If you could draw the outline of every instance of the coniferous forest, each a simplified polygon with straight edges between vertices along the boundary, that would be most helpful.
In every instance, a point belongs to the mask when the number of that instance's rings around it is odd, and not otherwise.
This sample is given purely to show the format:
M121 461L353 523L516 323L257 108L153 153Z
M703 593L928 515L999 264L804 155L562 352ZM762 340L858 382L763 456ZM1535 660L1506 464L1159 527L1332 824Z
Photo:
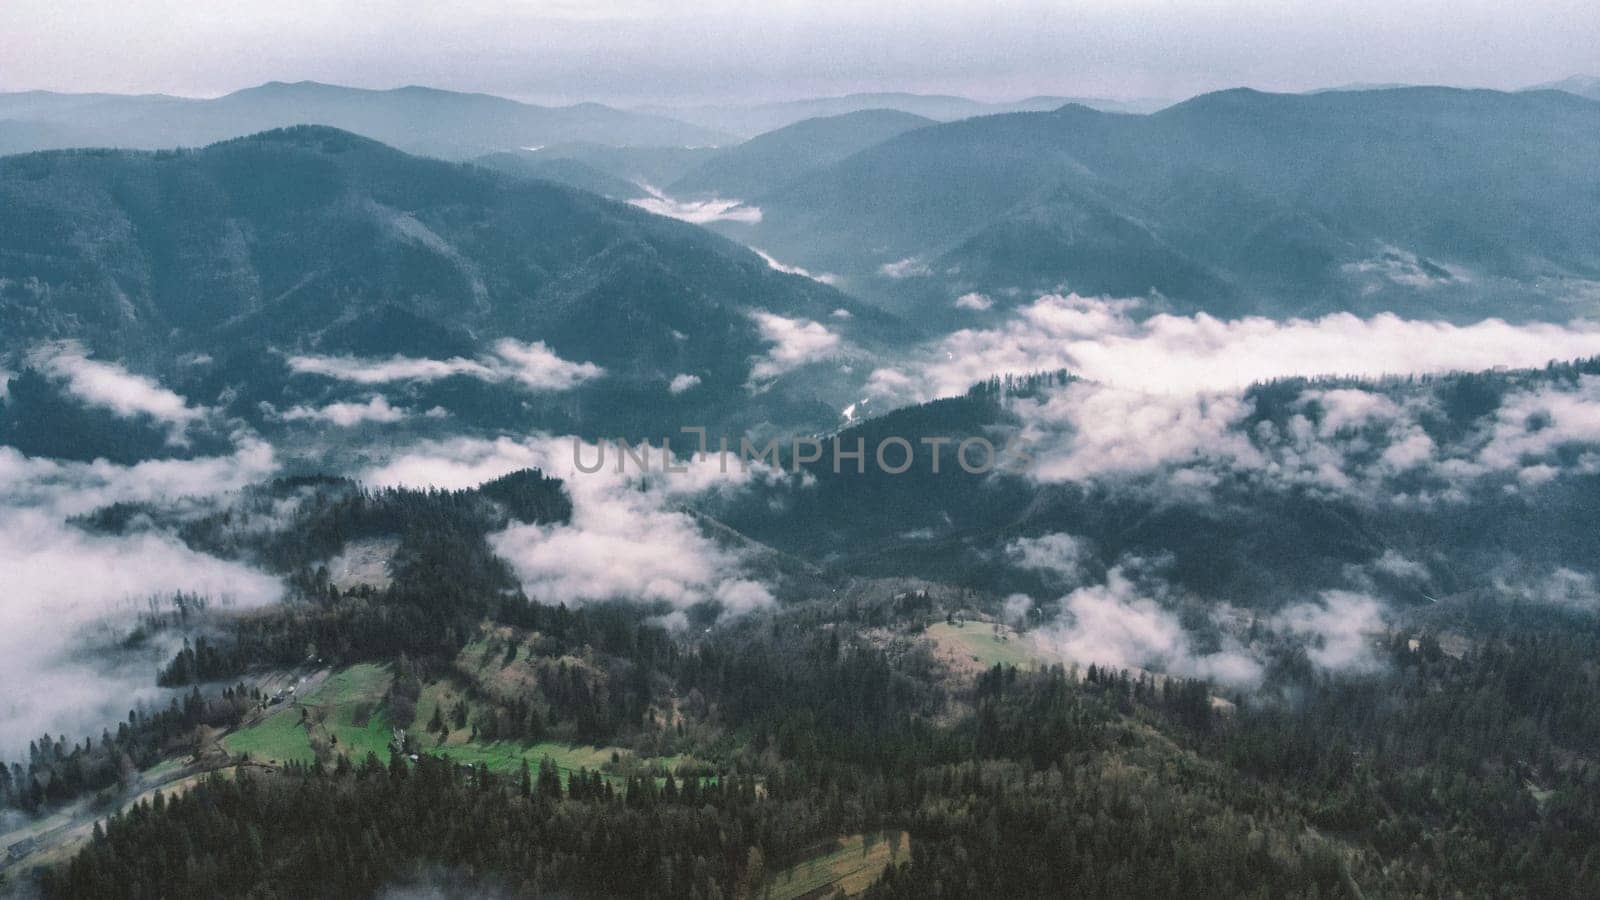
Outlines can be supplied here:
M1600 72L1600 20L1586 4L1244 3L565 3L0 2L0 898L913 900L1031 898L1600 899Z

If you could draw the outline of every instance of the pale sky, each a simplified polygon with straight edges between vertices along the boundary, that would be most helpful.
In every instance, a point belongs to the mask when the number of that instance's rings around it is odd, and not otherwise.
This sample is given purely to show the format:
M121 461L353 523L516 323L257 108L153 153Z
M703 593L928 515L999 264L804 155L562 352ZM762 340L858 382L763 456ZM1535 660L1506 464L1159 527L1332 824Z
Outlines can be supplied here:
M1130 0L971 2L720 0L699 3L610 0L535 2L346 0L0 0L0 91L39 89L215 95L270 80L314 80L377 88L414 84L490 92L536 102L642 103L771 100L875 90L958 93L983 99L1013 99L1036 94L1173 99L1216 88L1244 85L1270 90L1297 90L1359 82L1429 83L1512 88L1582 73L1600 74L1600 17L1593 0L1187 0Z

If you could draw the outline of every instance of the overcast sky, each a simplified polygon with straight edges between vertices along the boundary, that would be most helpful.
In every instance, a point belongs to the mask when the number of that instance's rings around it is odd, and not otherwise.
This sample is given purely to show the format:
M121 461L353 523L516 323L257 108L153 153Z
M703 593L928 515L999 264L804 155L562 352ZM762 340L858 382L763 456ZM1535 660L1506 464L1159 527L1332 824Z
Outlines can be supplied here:
M46 89L215 95L270 80L316 80L376 88L414 84L490 92L537 102L604 101L618 104L781 99L879 89L958 93L985 99L1012 99L1034 94L1175 98L1230 85L1289 91L1366 81L1516 87L1600 70L1600 17L1592 0L1270 0L1092 0L1088 2L872 2L562 0L552 2L371 0L0 0L0 90Z

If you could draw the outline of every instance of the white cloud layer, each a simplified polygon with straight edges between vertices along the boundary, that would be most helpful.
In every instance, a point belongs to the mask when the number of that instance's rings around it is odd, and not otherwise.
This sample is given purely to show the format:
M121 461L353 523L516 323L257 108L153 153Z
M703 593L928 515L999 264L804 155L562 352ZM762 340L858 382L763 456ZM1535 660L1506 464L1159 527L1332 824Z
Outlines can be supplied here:
M11 447L0 446L0 495L6 508L27 507L45 510L59 518L81 514L114 502L140 502L189 497L206 497L238 489L271 475L278 467L271 446L256 440L242 440L232 455L225 457L206 457L190 460L150 460L126 467L99 460L91 463L69 462L25 456Z
M753 360L750 375L751 382L768 380L807 364L825 359L837 352L843 346L840 336L823 325L812 320L782 317L771 313L758 311L752 314L764 340L773 345L767 353Z
M1217 653L1199 654L1177 618L1139 588L1122 568L1112 568L1105 583L1077 588L1062 599L1062 618L1031 633L1041 649L1064 660L1085 666L1092 664L1129 669L1149 669L1174 675L1203 678L1230 685L1254 685L1261 677L1261 666L1236 645L1227 645Z
M1281 612L1274 621L1279 628L1306 639L1307 656L1316 665L1326 670L1349 672L1377 671L1383 664L1376 654L1373 640L1385 627L1381 604L1370 596L1350 591L1332 590L1322 593L1317 601L1297 605Z
M29 355L30 362L50 377L61 382L68 392L89 405L108 410L123 418L147 415L161 422L181 428L204 415L204 409L191 406L186 399L150 378L135 374L116 364L89 359L83 347L75 342L62 342L37 349Z
M1028 475L1043 482L1075 481L1161 472L1171 489L1204 489L1226 472L1243 472L1272 482L1379 500L1453 500L1476 480L1495 477L1514 480L1515 485L1537 486L1563 472L1600 471L1600 376L1581 375L1570 381L1533 381L1509 388L1497 410L1442 446L1423 428L1424 421L1444 418L1429 392L1398 390L1391 394L1378 387L1305 387L1287 400L1288 415L1280 421L1254 420L1255 402L1240 391L1161 395L1087 382L1074 382L1036 398L1017 400L1012 407L1024 424L1022 434L1034 459ZM1427 477L1409 486L1397 485L1395 479L1411 474Z
M630 199L628 203L654 214L669 217L696 224L705 224L718 221L730 221L748 223L759 223L763 217L760 207L748 206L736 199L682 200L671 198L649 185L640 185L649 193L649 197Z
M572 438L537 437L523 442L462 439L421 445L366 473L362 479L369 484L463 488L523 468L534 467L563 478L574 505L571 523L559 525L515 525L489 537L494 550L511 564L527 595L542 602L575 604L611 599L667 603L679 610L710 600L720 601L726 614L734 615L770 605L774 599L768 589L746 574L740 555L705 536L696 520L680 508L686 500L709 491L732 490L763 474L757 469L742 473L736 464L723 474L715 456L682 461L687 471L669 474L661 472L662 448L650 450L651 474L642 476L630 457L625 474L616 473L616 447L607 445L604 467L592 474L577 471ZM586 443L579 448L584 467L593 466L602 450Z
M0 676L11 687L0 701L0 752L13 759L19 746L44 731L76 730L68 738L81 740L83 729L111 723L125 714L135 695L154 684L150 671L128 684L97 671L94 659L75 658L89 627L109 621L126 629L147 598L181 591L203 594L219 605L256 606L276 601L282 592L278 580L241 565L194 552L170 536L144 533L126 537L92 537L41 510L0 510L0 571L6 572L6 588L0 604Z
M1067 584L1078 584L1084 579L1083 565L1091 555L1083 540L1065 533L1053 533L1035 537L1018 538L1006 544L1005 553L1014 566L1027 570L1044 573Z
M366 403L338 402L319 407L298 406L285 411L281 417L287 421L307 421L324 422L341 427L351 427L367 422L387 424L401 421L408 417L406 410L394 407L381 395L374 395Z
M148 597L181 591L205 594L215 602L244 607L274 602L282 592L279 581L245 566L192 551L170 535L143 531L129 536L93 535L65 523L66 518L117 501L150 501L215 495L260 479L275 469L271 448L259 443L246 443L231 457L117 466L105 462L75 463L25 457L10 448L0 447L0 568L5 577L0 595L0 679L15 688L0 695L0 753L12 759L27 740L47 730L76 739L123 716L136 699L154 696L152 672L146 667L135 672L108 670L106 656L87 652L87 631L102 626L125 630Z
M1485 370L1500 366L1523 367L1600 354L1600 322L1515 325L1492 319L1469 325L1403 319L1387 313L1364 319L1343 312L1311 320L1236 319L1160 314L1139 321L1133 317L1138 301L1047 294L993 329L962 329L943 338L897 371L906 381L896 400L922 400L955 395L992 375L1066 369L1086 379L1152 393L1187 393L1231 389L1278 377L1328 375L1373 376Z
M884 264L879 267L879 273L891 279L901 279L929 275L931 270L928 266L916 257L910 257Z
M1200 652L1169 604L1172 588L1143 569L1143 561L1131 559L1111 568L1103 582L1078 586L1061 598L1058 619L1030 633L1042 651L1068 662L1154 671L1187 677L1202 678L1229 686L1250 687L1260 684L1264 671L1262 664L1234 635L1224 632L1216 652ZM1374 640L1386 627L1383 604L1365 593L1346 590L1327 590L1312 600L1290 606L1263 621L1269 628L1302 644L1312 665L1329 672L1366 673L1383 668ZM1012 544L1012 563L1025 569L1061 571L1063 561L1075 577L1081 574L1078 561L1083 554L1081 543L1068 535L1055 534ZM1540 586L1562 597L1593 596L1594 579L1566 571ZM1024 615L1031 605L1023 595L1013 595L1003 603L1009 621Z
M560 358L541 341L526 343L507 338L495 342L490 355L477 359L455 358L440 360L394 356L387 359L372 359L348 356L301 355L289 357L287 363L293 372L318 375L362 385L375 385L396 382L429 382L455 376L464 376L492 383L511 382L535 392L562 392L604 374L603 368L588 362L573 362Z
M799 275L831 286L839 283L838 276L828 273L813 273L801 267L783 264L759 248L750 247L771 269L788 274Z

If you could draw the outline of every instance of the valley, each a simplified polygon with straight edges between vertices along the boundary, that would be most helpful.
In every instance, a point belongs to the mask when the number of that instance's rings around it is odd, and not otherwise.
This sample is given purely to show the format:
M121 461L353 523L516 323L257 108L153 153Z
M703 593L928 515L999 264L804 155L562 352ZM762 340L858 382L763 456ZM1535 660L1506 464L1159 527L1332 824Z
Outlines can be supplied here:
M1140 40L1074 54L1057 24L1014 9L919 11L946 30L864 55L854 36L790 60L792 86L764 96L783 59L744 60L864 12L595 9L438 9L413 33L379 2L359 28L332 5L299 41L267 41L285 58L356 42L370 75L331 50L295 80L217 81L203 66L150 92L18 88L0 71L0 897L432 898L1549 897L1600 897L1600 148L1594 79L1502 74L1492 88L1420 84L1419 70L1326 68L1245 88L1226 66L1195 80L1192 28L1111 97L1092 74ZM981 65L986 33L1031 21ZM775 23L718 44L729 20Z

